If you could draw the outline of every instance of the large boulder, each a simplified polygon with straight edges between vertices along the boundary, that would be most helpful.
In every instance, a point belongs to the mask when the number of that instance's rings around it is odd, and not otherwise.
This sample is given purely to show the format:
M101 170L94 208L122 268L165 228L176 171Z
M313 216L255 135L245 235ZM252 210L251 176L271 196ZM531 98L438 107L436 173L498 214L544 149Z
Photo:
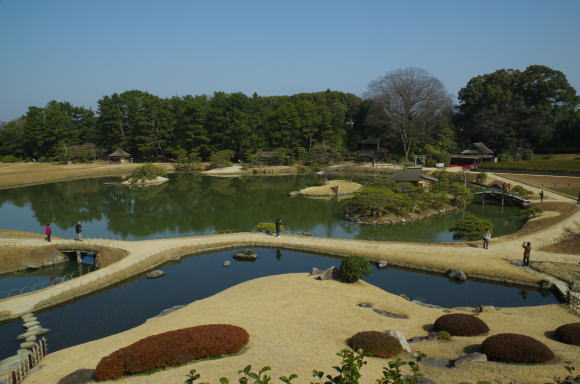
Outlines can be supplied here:
M570 285L570 290L573 292L579 292L580 294L580 280L574 280Z
M341 280L341 275L337 268L333 266L323 271L318 277L319 280Z
M258 257L257 253L250 249L247 249L241 252L235 253L233 257L237 260L244 261L255 261Z
M454 269L450 269L445 273L448 278L457 281L463 281L467 280L467 274L464 272L460 270Z
M147 279L154 279L159 278L165 275L166 274L164 271L160 270L155 270L150 272L146 274Z

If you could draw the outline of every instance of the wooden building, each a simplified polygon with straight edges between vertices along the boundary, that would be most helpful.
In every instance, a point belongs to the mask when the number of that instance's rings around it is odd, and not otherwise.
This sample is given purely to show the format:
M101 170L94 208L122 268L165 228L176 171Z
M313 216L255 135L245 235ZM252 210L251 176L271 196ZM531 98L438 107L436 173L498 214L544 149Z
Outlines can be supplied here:
M496 162L496 157L494 151L488 148L482 141L478 143L473 143L472 148L464 150L458 154L451 155L451 165L471 166L483 163L484 162Z
M420 187L430 187L439 180L432 176L422 173L420 167L415 168L408 168L404 170L394 174L389 177L396 182L408 182Z
M114 163L123 163L132 162L132 159L130 154L125 151L121 148L117 148L115 151L107 156L110 161Z

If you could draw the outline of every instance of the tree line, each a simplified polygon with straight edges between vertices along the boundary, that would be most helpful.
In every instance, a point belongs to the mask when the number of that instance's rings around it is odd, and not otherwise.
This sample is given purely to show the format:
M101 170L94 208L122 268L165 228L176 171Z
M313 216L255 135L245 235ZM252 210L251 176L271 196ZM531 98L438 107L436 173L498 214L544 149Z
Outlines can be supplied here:
M106 155L118 147L125 149L137 161L171 161L182 159L208 160L214 153L225 150L233 151L235 158L245 160L260 151L281 151L285 159L307 161L314 152L329 151L342 154L359 149L361 141L369 137L378 138L389 159L408 159L411 154L427 154L435 157L439 154L452 153L474 142L482 141L499 153L513 153L521 149L580 148L580 122L579 99L562 72L543 66L534 65L523 70L505 69L474 77L459 92L456 106L440 81L425 71L417 68L399 69L372 81L363 97L331 90L287 96L265 96L218 92L208 95L162 98L147 92L133 90L101 97L95 111L66 102L51 101L44 107L31 106L21 118L3 124L0 130L0 157L10 155L20 159L51 160L89 159Z

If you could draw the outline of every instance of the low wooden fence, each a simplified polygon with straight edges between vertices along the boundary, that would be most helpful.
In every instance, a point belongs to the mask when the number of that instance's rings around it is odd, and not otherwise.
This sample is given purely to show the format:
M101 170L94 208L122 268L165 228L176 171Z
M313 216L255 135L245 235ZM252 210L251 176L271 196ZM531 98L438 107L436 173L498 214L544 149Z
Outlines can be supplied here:
M7 379L6 384L21 384L32 368L34 368L47 353L47 343L45 338L43 337L35 344L31 350L31 352L11 373Z

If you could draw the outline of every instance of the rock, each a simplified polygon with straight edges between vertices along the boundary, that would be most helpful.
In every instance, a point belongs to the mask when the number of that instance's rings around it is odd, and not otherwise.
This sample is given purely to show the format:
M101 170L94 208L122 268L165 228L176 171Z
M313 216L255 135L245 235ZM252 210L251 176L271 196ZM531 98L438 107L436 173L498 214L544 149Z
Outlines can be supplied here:
M424 376L420 376L417 381L417 384L438 384L435 381Z
M28 328L27 331L28 332L36 331L42 329L42 328L40 324L36 325L35 325Z
M409 317L405 315L392 313L390 312L384 311L379 309L373 308L373 311L378 314L386 317L398 319L408 319Z
M318 277L319 280L341 280L340 274L337 268L333 266L326 270L321 273Z
M358 306L364 308L372 308L373 305L372 304L367 302L362 302L364 303L359 303Z
M36 264L29 263L31 264L25 264L25 267L29 270L36 270L40 268L40 265Z
M312 269L310 273L310 275L319 275L324 271L316 267L312 267Z
M408 301L412 301L411 300L408 296L404 294L400 294L399 296L404 299Z
M246 251L236 253L233 257L237 260L246 261L255 261L258 257L258 256L253 250L249 249L245 250Z
M32 336L29 336L25 338L25 342L35 342L37 338L35 335L30 335Z
M433 341L438 339L438 332L430 332L428 336L427 335L427 339L430 341Z
M23 327L28 328L30 328L37 325L40 325L40 322L36 321L31 321L23 323Z
M397 339L401 345L402 349L410 353L412 353L412 351L404 335L404 334L397 330L392 329L384 332L385 333Z
M31 332L38 336L46 334L50 332L50 329L44 328L39 328L28 332Z
M442 307L437 305L425 303L421 301L417 300L412 300L412 302L416 304L424 307L437 309L441 309Z
M308 232L307 232L303 232L302 235L305 236L310 236L308 237L313 236L312 233Z
M33 348L36 343L34 342L23 342L25 343L21 343L20 346L21 349L29 349Z
M459 281L463 281L467 280L467 276L466 273L460 270L454 269L450 269L445 273L448 278L454 280Z
M422 336L420 337L413 337L407 340L407 341L409 344L423 341L428 340L429 340L428 336Z
M496 311L497 309L496 307L492 306L481 306L477 308L477 312L489 312Z
M564 380L562 383L565 384L575 384L579 382L580 380L580 375L568 375Z
M22 334L18 335L16 339L19 340L23 340L30 336L36 335L37 334L33 331L28 331Z
M544 279L540 281L539 280L538 284L541 289L546 289L550 288L552 284L550 280L546 279Z
M487 356L484 354L476 352L461 357L454 361L454 366L457 367L474 362L487 361Z
M166 274L164 271L160 270L155 270L150 272L146 274L147 279L154 279L159 278L165 275Z
M573 292L580 292L580 280L574 280L570 285L570 290Z
M382 260L377 263L378 268L381 269L387 268L388 264L388 262L383 260Z
M422 365L426 365L432 367L443 368L447 368L451 367L451 360L439 357L425 357L421 362Z
M34 313L27 313L29 314L22 315L21 318L24 321L31 321L36 320Z
M23 356L27 356L32 352L28 349L18 349L16 353L18 355Z
M224 261L223 266L226 267L230 266L231 264L229 260L225 260L227 261Z

